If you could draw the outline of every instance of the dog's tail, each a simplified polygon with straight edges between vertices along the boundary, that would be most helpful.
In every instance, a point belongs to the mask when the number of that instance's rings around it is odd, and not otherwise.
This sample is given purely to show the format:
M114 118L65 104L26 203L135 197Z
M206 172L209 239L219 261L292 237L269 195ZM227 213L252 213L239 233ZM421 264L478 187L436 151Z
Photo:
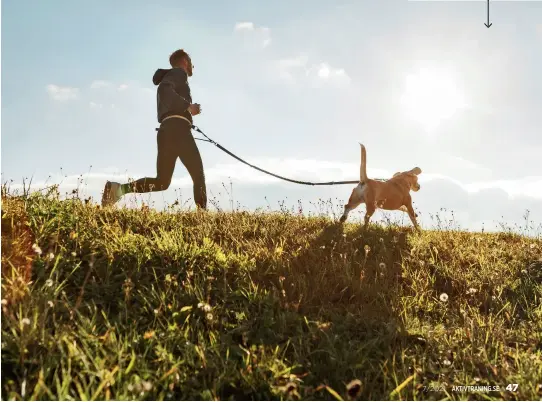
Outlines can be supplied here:
M366 171L366 149L364 145L360 143L361 151L361 155L360 174L360 182L364 182L368 179Z

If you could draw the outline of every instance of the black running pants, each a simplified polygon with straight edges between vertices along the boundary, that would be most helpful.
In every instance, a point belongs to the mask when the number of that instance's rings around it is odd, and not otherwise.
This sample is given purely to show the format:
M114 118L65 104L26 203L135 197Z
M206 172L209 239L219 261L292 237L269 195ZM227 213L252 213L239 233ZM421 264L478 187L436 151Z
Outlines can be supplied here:
M167 190L170 185L177 159L178 157L186 168L192 179L193 185L194 200L197 206L206 210L207 203L206 186L202 160L194 138L191 132L191 126L187 121L177 118L170 118L162 123L157 134L157 145L158 149L157 162L157 176L154 178L145 177L129 184L131 192L144 193Z

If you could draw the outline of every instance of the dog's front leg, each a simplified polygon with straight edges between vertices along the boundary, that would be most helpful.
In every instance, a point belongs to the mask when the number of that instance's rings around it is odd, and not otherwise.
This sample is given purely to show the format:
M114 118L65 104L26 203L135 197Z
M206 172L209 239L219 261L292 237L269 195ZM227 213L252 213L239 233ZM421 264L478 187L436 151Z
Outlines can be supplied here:
M408 202L406 206L407 212L410 218L412 223L417 231L421 231L416 219L417 215L414 210L411 202Z

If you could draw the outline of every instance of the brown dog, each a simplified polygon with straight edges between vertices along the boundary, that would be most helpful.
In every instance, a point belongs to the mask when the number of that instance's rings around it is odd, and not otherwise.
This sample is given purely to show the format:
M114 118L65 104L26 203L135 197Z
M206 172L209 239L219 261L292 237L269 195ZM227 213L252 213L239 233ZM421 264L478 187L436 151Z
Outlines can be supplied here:
M367 226L371 217L377 208L388 210L400 210L407 212L415 228L419 231L419 227L416 220L417 216L414 211L410 194L410 190L419 191L421 187L418 182L418 176L422 171L418 166L409 171L395 173L391 179L383 182L369 179L366 172L366 148L360 143L361 149L360 182L353 190L346 205L345 205L343 214L340 219L341 223L347 220L349 212L355 209L362 203L366 203L366 210L364 227Z

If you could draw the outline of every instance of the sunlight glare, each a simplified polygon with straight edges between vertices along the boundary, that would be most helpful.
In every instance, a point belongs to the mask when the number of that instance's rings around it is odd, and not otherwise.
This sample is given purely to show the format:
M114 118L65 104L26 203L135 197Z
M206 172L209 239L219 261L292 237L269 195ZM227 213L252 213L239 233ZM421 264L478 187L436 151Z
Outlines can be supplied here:
M422 68L415 74L411 74L407 75L405 80L404 91L401 97L401 103L408 118L422 125L427 132L431 132L436 129L443 120L449 119L460 109L466 107L465 99L463 94L457 86L452 74L445 71L440 71L435 68Z

